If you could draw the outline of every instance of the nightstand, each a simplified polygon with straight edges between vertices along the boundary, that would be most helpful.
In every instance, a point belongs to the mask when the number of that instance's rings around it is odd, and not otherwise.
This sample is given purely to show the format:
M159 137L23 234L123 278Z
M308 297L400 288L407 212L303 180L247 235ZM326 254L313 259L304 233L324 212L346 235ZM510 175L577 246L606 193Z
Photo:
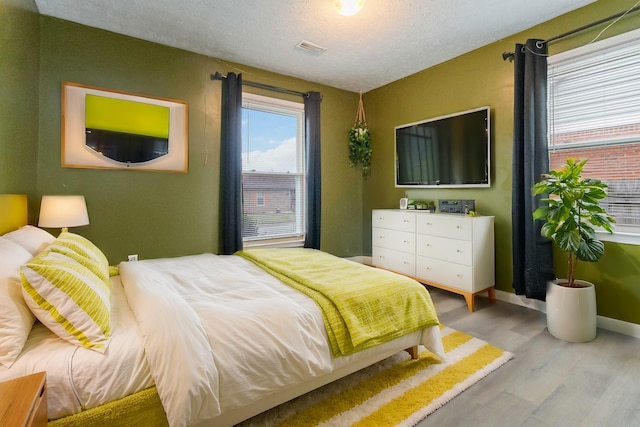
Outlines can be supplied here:
M46 376L46 372L41 372L1 383L0 384L0 426L36 427L47 426Z

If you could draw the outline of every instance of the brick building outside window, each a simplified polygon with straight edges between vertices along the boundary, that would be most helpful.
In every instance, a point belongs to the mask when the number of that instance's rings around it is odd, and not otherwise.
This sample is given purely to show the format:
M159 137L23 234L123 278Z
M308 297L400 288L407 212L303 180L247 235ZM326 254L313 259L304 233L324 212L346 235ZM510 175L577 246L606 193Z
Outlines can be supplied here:
M640 29L549 57L548 76L549 102L548 109L550 169L561 168L569 157L588 161L583 171L584 176L600 179L609 185L608 197L603 202L603 206L617 221L615 228L616 234L630 236L628 243L640 244Z

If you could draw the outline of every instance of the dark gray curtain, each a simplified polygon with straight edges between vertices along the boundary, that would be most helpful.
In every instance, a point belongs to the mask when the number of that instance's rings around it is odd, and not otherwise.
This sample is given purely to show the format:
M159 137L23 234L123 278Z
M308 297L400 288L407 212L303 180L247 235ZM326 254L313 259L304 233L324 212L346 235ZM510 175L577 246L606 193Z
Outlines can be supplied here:
M552 242L540 235L541 222L533 220L532 213L539 204L539 197L534 198L531 194L531 188L540 178L541 173L547 172L549 167L547 137L547 47L538 40L529 39L525 45L516 44L514 63L515 67L513 173L512 205L513 253L513 285L516 294L545 301L546 293L546 282L555 278L552 259Z
M321 148L320 125L320 105L322 98L320 92L307 92L304 97L305 119L305 139L306 149L307 183L306 230L304 247L316 249L320 249L321 207Z
M242 100L242 74L228 73L227 77L222 79L221 143L221 157L220 162L221 178L221 236L222 244L221 253L226 255L231 254L243 248L242 235L242 164L241 152L242 148L241 138Z

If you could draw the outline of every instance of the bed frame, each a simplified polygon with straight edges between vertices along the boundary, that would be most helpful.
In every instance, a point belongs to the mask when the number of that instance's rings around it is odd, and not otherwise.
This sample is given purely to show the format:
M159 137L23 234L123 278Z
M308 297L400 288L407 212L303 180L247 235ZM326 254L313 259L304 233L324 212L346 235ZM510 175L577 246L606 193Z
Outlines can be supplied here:
M0 235L17 229L27 224L27 196L20 194L0 194L0 214Z
M385 350L321 376L316 377L295 386L285 389L240 408L228 411L202 425L231 426L327 384L387 358L405 349L413 359L417 358L418 346L421 336L421 331L412 333L409 343L405 337L398 338L395 345L387 346ZM168 425L164 410L155 387L151 387L118 400L106 403L94 408L49 422L49 427L61 427L103 425L122 427L134 425L152 425L157 426ZM0 194L0 210L3 214L0 218L0 235L7 233L27 224L27 195Z
M85 411L49 422L48 427L75 427L97 425L108 425L114 427L125 427L133 425L145 425L164 426L168 425L162 405L155 387L151 387L116 401L110 402ZM199 425L203 427L213 425L221 427L234 425L304 394L392 356L403 349L417 356L418 344L410 348L406 349L404 344L401 348L393 348L357 362L338 369L330 373L317 377L298 385L278 392L240 408L225 412L213 419ZM416 332L416 339L420 340L420 332Z

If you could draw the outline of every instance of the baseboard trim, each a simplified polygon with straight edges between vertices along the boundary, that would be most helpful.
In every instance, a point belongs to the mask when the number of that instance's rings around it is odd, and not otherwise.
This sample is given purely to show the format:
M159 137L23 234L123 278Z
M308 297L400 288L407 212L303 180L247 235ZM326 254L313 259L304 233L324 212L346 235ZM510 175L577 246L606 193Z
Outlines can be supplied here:
M496 299L513 304L537 310L546 313L546 303L542 301L527 298L523 296L495 289Z
M368 265L372 265L372 257L368 256L356 256L352 257L347 257L346 259L363 264Z
M640 338L640 325L633 323L619 320L602 316L598 316L597 323L598 327L607 330L630 336L636 338ZM537 310L546 313L546 303L538 300L525 298L526 297L499 290L496 290L496 299L506 302Z

